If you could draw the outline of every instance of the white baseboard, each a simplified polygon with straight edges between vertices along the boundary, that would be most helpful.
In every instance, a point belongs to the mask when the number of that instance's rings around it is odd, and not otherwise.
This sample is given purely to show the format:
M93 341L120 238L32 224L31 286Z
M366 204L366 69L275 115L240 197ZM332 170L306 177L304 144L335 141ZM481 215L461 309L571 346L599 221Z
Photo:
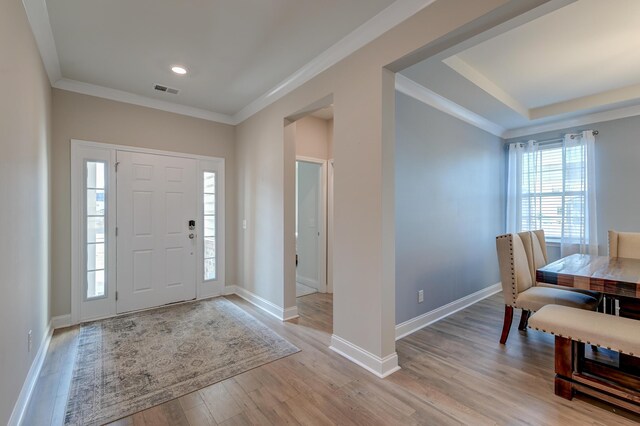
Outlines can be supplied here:
M53 332L53 328L51 322L50 322L36 355L32 363L23 385L17 401L16 402L10 418L8 422L8 426L18 426L22 424L23 418L31 397L44 362L51 339Z
M330 349L336 352L380 378L384 378L400 369L396 352L385 357L381 358L336 335L331 336L331 342Z
M225 287L222 283L217 282L213 284L201 284L198 289L197 296L196 300L204 300L216 297L222 296L224 291Z
M296 276L296 281L304 285L317 289L320 287L318 281L305 277L297 275Z
M294 319L299 317L298 311L298 307L297 306L293 306L283 310L283 321Z
M499 292L503 289L500 282L495 284L438 308L404 322L400 324L396 325L396 340L403 338L427 326L478 302Z
M225 295L235 294L282 321L290 320L299 317L297 306L288 307L284 309L273 303L239 286L227 286L225 289ZM231 294L231 287L233 287L233 291Z
M241 287L234 285L228 285L223 287L221 293L208 295L197 299L202 300L220 296L221 295L230 295L234 294L246 300L270 314L283 321L294 319L298 317L298 308L295 306L283 309L269 301ZM53 329L68 327L72 325L71 314L53 317L51 323ZM108 318L113 317L113 315L110 315L103 318ZM98 319L104 319L102 318L95 318Z
M53 317L51 320L51 325L54 331L56 329L68 327L72 325L71 316L70 314L65 314L67 315L62 315Z
M227 295L231 295L236 294L236 285L226 285L223 290L222 294L226 296Z

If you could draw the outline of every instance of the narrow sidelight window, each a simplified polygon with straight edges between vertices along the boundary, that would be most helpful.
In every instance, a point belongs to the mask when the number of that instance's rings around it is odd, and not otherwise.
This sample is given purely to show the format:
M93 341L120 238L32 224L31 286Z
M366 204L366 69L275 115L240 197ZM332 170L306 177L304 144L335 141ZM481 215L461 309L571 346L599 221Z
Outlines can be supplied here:
M217 276L216 259L216 172L203 172L203 197L204 213L203 217L204 231L204 260L204 281L215 280Z
M105 173L106 163L102 161L86 161L86 183L85 187L86 201L85 221L86 225L86 251L85 255L86 263L86 275L85 296L86 300L104 297L106 293L105 250L107 242L105 236L106 223L105 210L106 205L105 192Z

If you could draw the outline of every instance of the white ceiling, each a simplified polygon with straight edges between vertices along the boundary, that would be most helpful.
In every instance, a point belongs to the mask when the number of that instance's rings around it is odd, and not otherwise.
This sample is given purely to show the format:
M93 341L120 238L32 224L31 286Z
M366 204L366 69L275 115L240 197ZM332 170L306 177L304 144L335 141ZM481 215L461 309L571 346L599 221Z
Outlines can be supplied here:
M402 71L405 76L467 109L507 129L511 129L552 122L558 120L640 104L640 0L580 0L444 58L433 58Z
M212 0L205 1L131 0L88 1L83 0L46 0L49 19L63 79L91 84L227 115L233 114L275 87L292 74L394 2L390 0ZM178 96L152 90L155 83L179 89ZM186 76L175 76L169 69L174 64L184 65L189 71Z

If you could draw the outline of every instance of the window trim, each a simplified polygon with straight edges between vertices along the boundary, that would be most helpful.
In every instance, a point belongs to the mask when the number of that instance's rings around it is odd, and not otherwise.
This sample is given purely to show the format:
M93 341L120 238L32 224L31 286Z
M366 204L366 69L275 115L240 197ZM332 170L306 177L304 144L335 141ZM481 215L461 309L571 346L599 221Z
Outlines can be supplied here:
M75 324L84 321L102 318L115 314L115 262L110 260L115 259L116 244L114 243L115 231L115 173L113 173L115 165L115 151L100 144L92 144L71 140L71 236L72 240L71 255L71 314L70 323ZM105 163L105 295L92 298L87 298L87 205L86 164L92 161Z
M222 294L225 290L226 281L225 266L226 253L225 234L226 219L225 216L225 162L223 158L212 158L200 157L198 164L198 183L199 203L198 207L199 215L197 222L198 235L201 236L197 249L198 267L197 265L198 282L197 299L215 296ZM216 230L215 234L216 256L216 276L214 279L204 280L204 182L203 177L204 172L212 172L216 173L216 192L215 196L216 201L215 216Z
M212 168L203 168L200 172L200 177L202 180L202 190L200 194L202 201L202 207L200 217L202 224L202 236L200 244L202 247L202 254L199 258L202 264L202 273L201 278L204 283L213 282L218 280L218 255L219 251L217 234L219 229L218 216L218 172ZM215 223L214 244L215 255L213 259L215 260L215 269L214 278L206 279L204 271L204 266L206 259L204 255L204 245L206 236L204 232L205 218L204 201L204 195L209 194L204 192L204 173L213 173L214 175L214 198L214 221Z
M95 301L101 299L106 299L109 297L110 287L109 282L110 274L108 268L110 258L109 251L112 244L112 239L108 231L110 222L108 213L111 204L109 197L111 190L109 183L111 172L109 162L103 159L83 158L83 179L82 183L84 191L83 202L83 233L84 251L82 261L82 265L84 269L83 290L83 302ZM89 216L87 208L88 204L88 199L87 194L89 190L87 183L88 174L87 167L89 163L100 163L104 164L104 178L105 210L102 216L104 219L104 265L102 269L89 270L88 265L88 248L89 244L88 237L88 220ZM104 294L100 296L89 297L88 292L89 283L88 282L88 273L100 271L104 271Z
M524 204L524 201L528 199L534 198L562 197L564 201L564 197L579 196L587 197L587 190L579 191L574 190L564 191L536 192L526 192L523 184L525 173L523 168L521 176L519 178L522 186L521 199L521 203ZM566 183L564 178L567 164L564 152L564 146L562 142L548 142L546 143L539 143L537 153L541 155L542 151L555 150L559 149L561 152L561 159L562 163L560 169L548 170L547 172L556 171L554 172L560 171L562 174L562 181L563 189ZM560 245L561 243L562 237L545 233L545 237L549 245ZM519 227L523 231L527 231L523 225L525 221L524 217L521 213ZM542 169L542 163L540 162L539 168ZM546 216L548 219L553 217ZM584 219L584 216L577 216L580 217ZM522 209L522 204L519 208ZM541 215L540 218L545 217Z

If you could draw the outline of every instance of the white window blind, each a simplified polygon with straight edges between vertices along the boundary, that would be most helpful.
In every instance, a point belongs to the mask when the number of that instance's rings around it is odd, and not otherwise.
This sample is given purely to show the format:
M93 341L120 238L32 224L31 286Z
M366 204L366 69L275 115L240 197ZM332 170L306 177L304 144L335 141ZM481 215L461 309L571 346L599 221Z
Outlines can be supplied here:
M559 241L563 233L571 235L579 234L585 225L585 198L586 192L584 175L585 171L585 152L584 145L569 146L564 149L561 143L538 146L537 151L525 153L522 170L522 211L520 229L525 230L544 229L547 239Z

